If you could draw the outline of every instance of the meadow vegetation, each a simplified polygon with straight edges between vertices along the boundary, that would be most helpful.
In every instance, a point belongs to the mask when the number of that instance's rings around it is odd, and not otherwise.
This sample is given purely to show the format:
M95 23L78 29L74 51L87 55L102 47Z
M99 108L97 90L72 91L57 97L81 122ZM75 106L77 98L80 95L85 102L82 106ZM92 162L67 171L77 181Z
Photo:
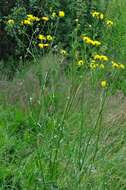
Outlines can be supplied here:
M1 40L0 83L0 190L98 190L126 190L126 144L125 140L126 136L126 115L125 111L126 105L126 62L125 57L126 35L125 26L126 22L125 17L126 2L122 0L113 0L109 1L105 0L89 1L84 0L52 1L40 1L32 0L21 3L22 1L11 2L13 5L6 16L4 12L0 20L2 28L1 33L2 37Z

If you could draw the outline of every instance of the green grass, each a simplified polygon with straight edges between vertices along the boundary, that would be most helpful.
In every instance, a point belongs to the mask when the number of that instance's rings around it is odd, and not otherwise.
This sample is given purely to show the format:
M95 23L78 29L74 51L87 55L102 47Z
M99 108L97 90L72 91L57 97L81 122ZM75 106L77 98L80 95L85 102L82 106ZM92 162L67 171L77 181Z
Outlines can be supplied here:
M126 1L120 0L112 0L111 2L110 0L109 6L107 10L107 16L114 20L114 27L112 31L113 32L108 32L107 37L108 35L108 39L105 35L107 42L110 42L109 47L113 57L117 59L117 60L121 62L121 61L125 62L126 52L125 46L126 48L125 32L126 18L125 20L126 14L125 9L126 5Z
M126 122L125 119L119 119L114 117L114 113L110 116L111 101L113 102L113 96L110 101L109 92L102 90L97 86L94 87L90 78L90 74L85 73L84 75L80 74L74 74L66 76L62 72L56 65L60 62L51 56L42 60L40 65L34 67L29 71L25 70L23 73L15 77L14 84L16 80L27 80L27 73L29 72L38 77L41 85L40 94L36 103L32 104L32 102L27 105L25 110L22 106L22 102L19 102L18 106L9 102L0 106L0 190L12 189L23 190L27 189L48 190L99 190L106 189L114 190L118 189L125 190L126 186L125 177L126 179L125 170L126 163L125 156L125 141L126 131L125 126ZM44 63L48 63L48 61L54 65L45 67L44 68ZM46 76L48 72L50 72L48 80ZM28 91L29 95L30 96L31 91ZM117 113L121 110L117 109ZM28 81L29 86L31 81Z
M125 80L115 81L105 89L101 89L99 79L105 76L100 73L93 74L93 72L82 70L71 66L69 69L69 62L63 60L59 57L49 54L41 59L38 64L31 64L15 75L14 80L5 84L0 83L0 176L0 190L92 190L126 190L126 140L126 116L125 111L126 99L124 95L120 90L116 92L118 85L125 93ZM107 42L109 38L113 49L109 50L113 57L117 57L117 60L125 61L125 45L126 41L125 36L125 10L126 5L124 1L116 1L112 0L108 9L108 16L115 19L116 25L113 31L113 34L110 39L110 33L108 33L105 39ZM117 13L116 17L113 15Z

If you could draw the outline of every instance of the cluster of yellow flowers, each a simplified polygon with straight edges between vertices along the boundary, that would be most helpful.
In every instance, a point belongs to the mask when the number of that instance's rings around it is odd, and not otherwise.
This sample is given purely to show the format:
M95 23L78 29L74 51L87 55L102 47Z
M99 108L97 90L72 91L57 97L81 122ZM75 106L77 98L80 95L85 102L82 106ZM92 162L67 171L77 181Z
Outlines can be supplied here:
M37 37L39 40L44 41L49 40L47 41L52 41L53 39L54 38L50 35L44 36L43 34L39 34Z
M91 14L92 16L98 19L103 20L104 16L104 14L100 12L96 11L93 11Z
M107 56L101 55L95 55L93 60L91 60L90 67L92 69L98 69L96 68L104 69L105 67L105 65L104 64L100 62L101 63L95 61L108 61L109 60ZM113 61L111 62L112 64L112 68L117 69L125 69L125 65L121 63L117 63Z
M96 54L94 57L94 60L101 61L108 61L109 59L107 56L103 55Z
M63 11L59 11L58 14L56 12L52 12L51 17L52 19L58 17L64 17L65 16L65 12Z
M21 24L26 25L32 25L34 21L38 21L42 20L46 22L50 19L49 18L48 16L44 16L40 18L31 14L28 14L26 19L24 19L21 23ZM59 11L58 14L59 17L64 17L65 16L65 12L63 11ZM53 12L52 15L53 18L57 16L56 12Z
M117 63L113 61L112 62L112 68L113 68L117 69L115 68L120 69L125 69L125 65L121 63Z
M83 41L87 44L94 46L100 46L101 44L101 42L96 40L92 40L90 37L86 36L84 36L82 35L81 37Z
M96 11L92 11L94 12L91 12L92 17L94 17L99 20L103 20L104 18L104 14L100 12ZM105 21L105 22L108 27L112 27L113 25L113 21L108 19L106 20Z
M52 13L51 18L54 18L58 16L60 17L64 17L65 16L65 12L63 11L59 11L58 14L55 12Z
M47 43L43 44L45 43L40 43L39 42L38 47L41 49L49 47L49 44Z
M103 20L104 18L104 14L100 12L96 11L94 11L91 13L92 17L94 17L99 20ZM105 21L105 22L108 27L112 27L114 23L112 22L114 21L108 19L106 20Z
M58 14L55 12L52 13L51 18L56 18L57 16L62 17L66 16L65 15L65 12L63 11L59 11ZM49 19L49 17L45 16L43 16L42 19L44 21L48 21Z
M31 14L28 14L26 19L24 19L21 23L21 24L26 25L32 25L34 21L40 21L40 18L37 17Z
M90 64L90 68L93 69L99 68L100 69L104 69L105 67L103 63L98 64L98 62L97 64L95 60L92 60Z
M108 69L108 66L114 69L125 69L125 65L120 63L116 63L116 62L110 60L110 58L105 55L103 55L98 53L96 54L97 53L93 54L92 53L91 60L88 66L91 70L104 69L107 67ZM42 24L48 23L48 21L54 18L61 18L65 16L65 12L62 10L61 10L57 12L52 12L50 16L45 16L38 18L40 17L35 16L32 14L27 14L27 17L20 23L23 25L33 25L34 21L35 22L43 21ZM38 41L37 45L40 49L47 48L49 47L51 42L53 41L54 37L49 34L47 35L39 34L37 37ZM112 20L106 18L104 14L101 12L96 11L92 11L91 13L92 17L97 19L97 20L101 21L107 25L108 27L112 27L114 23L113 22ZM89 37L88 35L84 34L83 34L80 36L83 41L84 42L89 45L96 47L97 47L101 46L102 42ZM85 61L81 56L81 55L78 56L79 52L76 57L76 63L78 66L83 68L83 64L85 67ZM107 81L106 80L102 80L101 82L101 86L102 88L106 88L108 85ZM9 19L7 22L8 26L9 24L10 26L15 24L15 22L13 19ZM63 49L61 49L60 52L61 55L66 56L68 55L67 51ZM78 23L79 20L77 19L74 21ZM108 62L107 63L107 64L104 63Z
M92 62L91 60L90 68L93 69L100 68L104 69L105 67L106 66L102 63L99 63L100 62L104 62L109 61L109 58L107 56L103 55L95 54L97 55L94 55ZM96 11L94 11L91 13L92 17L93 17L99 20L103 20L104 18L104 14L100 12ZM126 67L122 64L118 64L114 62L112 62L112 67L115 68L120 68L124 69ZM107 20L109 19L105 20L105 22L108 27L112 27L113 25L113 21L111 20ZM101 82L101 86L102 88L106 88L107 86L107 82L106 80L102 80ZM87 43L90 43L90 39L86 38L83 40ZM97 64L96 61L98 62Z
M47 43L43 43L47 41L50 42L54 39L53 38L51 35L44 36L43 34L40 34L36 37L40 40L42 41L38 44L38 47L42 49L42 48L49 47L49 44Z
M94 70L97 69L104 69L105 67L106 66L102 63L105 62L109 61L109 58L105 55L100 54L96 54L92 57L94 58L91 60L90 66L89 64L90 69ZM101 45L101 42L96 40L92 40L91 38L87 36L81 35L82 40L87 44L98 47L99 46ZM104 20L104 14L100 12L94 11L90 14L92 14L92 17L94 17L99 20ZM126 67L122 64L117 64L113 63L112 66L113 67L120 68L124 69ZM102 80L101 82L101 86L102 88L106 88L108 85L106 80ZM105 20L106 25L110 27L113 26L113 21L109 20ZM81 61L78 61L78 65L80 66L84 64L83 60L79 60Z

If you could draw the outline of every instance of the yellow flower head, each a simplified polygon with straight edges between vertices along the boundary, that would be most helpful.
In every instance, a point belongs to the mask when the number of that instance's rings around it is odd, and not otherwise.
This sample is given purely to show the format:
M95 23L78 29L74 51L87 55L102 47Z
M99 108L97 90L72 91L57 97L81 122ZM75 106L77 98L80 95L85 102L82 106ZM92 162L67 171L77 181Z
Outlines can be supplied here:
M125 69L125 65L123 64L119 64L119 68L124 69Z
M34 17L34 21L40 21L40 18L36 17Z
M99 68L104 69L105 68L104 64L100 64L99 67Z
M27 17L28 20L34 20L34 16L32 14L28 14Z
M90 68L94 70L95 69L98 67L98 63L97 65L93 60L90 65Z
M106 80L102 80L101 83L101 87L103 88L107 87L107 81Z
M38 36L39 41L40 40L46 40L46 37L44 35L40 34Z
M52 41L53 39L54 38L50 35L46 35L48 36L46 37L48 41Z
M83 60L79 60L77 63L78 66L84 65L84 61Z
M22 21L22 24L27 25L32 25L32 22L29 20L26 19Z
M86 42L90 42L91 39L89 38L91 37L85 36L84 35L83 40Z
M64 17L65 16L65 12L63 11L59 11L59 17Z
M119 68L119 64L113 61L112 62L112 68Z
M61 49L60 52L63 56L66 56L67 55L67 51L63 49Z
M45 16L44 17L43 15L42 20L47 21L49 20L49 17Z
M91 42L93 43L92 44L95 46L100 46L101 44L101 42L96 40Z
M94 17L98 17L99 16L99 12L95 11L94 11L90 14Z
M44 48L44 44L43 43L39 43L38 46L41 50L42 49Z
M103 13L100 13L99 17L102 21L104 17Z
M29 22L40 21L40 18L37 17L31 14L28 14L27 16L27 20L31 21Z
M15 23L13 19L9 19L7 22L8 25L14 25L14 23Z
M112 27L113 25L113 21L109 20L106 21L107 26Z
M47 44L44 44L44 47L49 47L49 44L45 43Z
M35 17L31 14L27 14L27 17L31 18Z

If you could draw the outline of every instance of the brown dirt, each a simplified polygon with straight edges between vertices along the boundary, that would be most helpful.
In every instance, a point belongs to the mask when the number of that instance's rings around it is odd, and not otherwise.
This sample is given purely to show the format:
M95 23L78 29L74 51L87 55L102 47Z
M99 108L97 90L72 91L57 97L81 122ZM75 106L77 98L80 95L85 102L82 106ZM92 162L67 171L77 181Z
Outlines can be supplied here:
M105 121L106 123L110 123L112 125L116 123L118 123L126 121L126 98L124 94L120 91L117 91L116 94L112 95L113 96L108 97L108 99L106 103L105 110Z
M30 102L30 100L32 100L32 104L35 104L39 98L40 94L40 89L39 80L32 73L28 73L23 80L16 79L16 80L9 82L11 81L0 81L0 94L1 98L5 103L15 105L15 104L21 106L21 108L25 109L25 111L28 107Z

